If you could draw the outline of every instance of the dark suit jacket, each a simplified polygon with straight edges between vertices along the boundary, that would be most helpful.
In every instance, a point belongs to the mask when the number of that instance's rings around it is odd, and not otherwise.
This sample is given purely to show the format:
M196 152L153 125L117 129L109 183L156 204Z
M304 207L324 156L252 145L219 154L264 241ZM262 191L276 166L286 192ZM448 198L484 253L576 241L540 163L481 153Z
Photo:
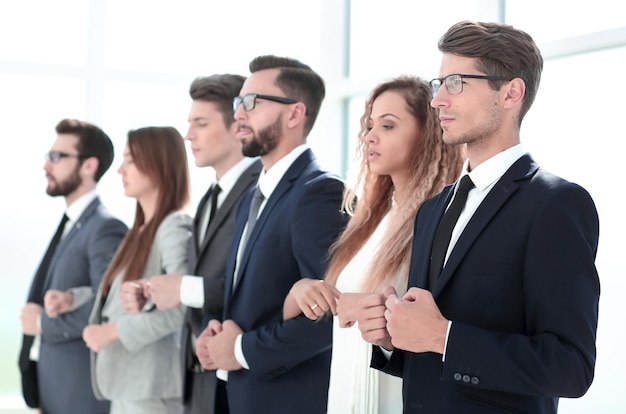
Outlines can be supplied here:
M232 242L236 212L243 197L250 188L257 182L259 174L262 169L262 162L258 159L244 171L224 200L210 224L203 242L198 246L197 239L201 214L205 209L209 200L209 191L200 201L193 225L193 235L190 240L189 257L189 271L191 275L203 276L204 280L204 296L205 300L203 309L187 308L182 335L181 353L184 371L183 376L184 401L187 406L191 399L203 398L203 395L192 395L191 391L193 386L192 382L194 376L190 366L195 357L190 341L192 332L196 337L200 335L204 316L221 319L223 310L224 290L224 277L228 250ZM211 408L206 408L205 413L209 414L213 412ZM206 394L212 393L213 389L207 389Z
M403 390L405 413L556 413L559 396L578 397L586 392L593 379L595 362L595 338L598 314L599 282L594 262L598 244L599 222L593 201L584 189L540 169L528 154L514 163L495 185L474 214L455 246L432 292L443 316L452 321L444 363L440 354L395 351L387 366L378 348L372 364L404 378ZM436 228L452 194L451 185L439 195L423 204L416 217L409 286L425 287L427 283L430 253Z
M331 349L332 317L315 322L301 316L284 322L282 312L284 300L293 284L301 278L319 278L323 276L327 262L329 247L344 228L347 218L341 211L344 184L339 178L320 169L312 152L308 150L299 156L285 174L269 198L257 221L242 255L238 270L239 274L236 286L232 286L238 244L247 219L253 191L246 196L238 213L234 239L227 263L224 319L233 319L243 329L242 349L250 368L229 372L228 383L228 396L231 414L264 413L322 413L326 411Z
M38 376L42 407L46 413L59 414L75 412L79 406L82 413L109 413L109 401L97 401L91 389L89 351L82 338L82 332L87 323L94 301L92 300L75 310L51 319L44 312L41 317L42 337L38 366ZM43 290L54 289L65 291L74 287L91 286L96 293L104 272L127 230L126 225L111 215L98 198L89 205L58 246L52 259Z

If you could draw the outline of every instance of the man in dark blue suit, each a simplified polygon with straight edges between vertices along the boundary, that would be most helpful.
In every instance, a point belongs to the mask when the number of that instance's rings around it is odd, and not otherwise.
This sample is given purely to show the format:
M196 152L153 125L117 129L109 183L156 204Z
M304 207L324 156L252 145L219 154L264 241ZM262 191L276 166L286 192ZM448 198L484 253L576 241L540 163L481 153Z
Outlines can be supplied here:
M224 323L212 319L197 342L197 355L206 369L218 368L217 412L238 414L257 413L320 413L326 410L331 348L332 318L311 321L302 316L286 321L282 317L283 302L293 284L301 278L318 278L323 276L328 259L328 249L345 226L347 217L340 211L344 186L339 178L321 169L306 142L320 108L325 92L323 79L308 66L294 59L262 55L250 63L251 74L234 103L239 137L242 141L244 156L260 156L264 167L257 186L243 200L236 221L233 244L229 252L225 285ZM259 210L248 218L253 203Z
M595 265L599 231L598 213L590 196L583 188L541 169L520 144L520 123L534 101L544 61L531 36L504 24L461 22L451 27L438 43L443 55L439 78L431 80L434 96L431 105L439 110L444 142L467 146L468 157L459 184L449 186L422 206L416 217L408 293L399 299L389 287L385 294L364 298L369 308L358 316L363 338L375 344L372 366L403 377L404 413L557 413L559 397L580 397L590 388L594 374L600 286ZM446 223L466 182L468 194L460 215L452 221L450 241L438 243ZM438 255L444 263L436 264Z

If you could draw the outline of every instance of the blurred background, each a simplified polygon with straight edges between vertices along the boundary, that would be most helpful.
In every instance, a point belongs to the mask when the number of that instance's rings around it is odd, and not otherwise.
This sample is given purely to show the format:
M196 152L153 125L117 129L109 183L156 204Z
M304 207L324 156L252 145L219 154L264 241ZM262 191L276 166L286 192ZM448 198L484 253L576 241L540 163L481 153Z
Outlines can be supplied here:
M98 188L106 205L130 224L134 213L134 202L125 198L117 172L128 130L146 126L174 126L185 136L190 100L187 87L196 76L227 72L248 75L248 61L260 54L290 55L310 65L326 79L327 97L309 142L325 167L347 178L366 93L380 81L402 74L416 74L428 80L438 75L440 59L436 41L453 24L461 20L499 21L527 31L538 43L546 61L537 99L524 121L521 135L526 148L545 169L584 186L594 196L600 216L601 234L597 263L602 285L596 378L588 394L577 400L561 399L559 413L622 413L626 411L623 372L626 367L626 353L622 352L626 315L622 295L626 291L625 266L619 257L624 254L626 226L613 186L620 184L626 134L623 127L626 65L626 19L618 0L572 1L506 0L240 0L235 2L211 0L0 0L0 136L4 146L0 163L0 177L4 195L0 204L0 260L2 264L0 298L0 413L26 413L20 394L17 360L20 339L19 313L35 270L64 209L64 200L45 195L44 156L55 138L54 126L63 118L77 118L97 124L111 136L117 149L115 161ZM190 153L194 207L212 179L212 170L196 168Z

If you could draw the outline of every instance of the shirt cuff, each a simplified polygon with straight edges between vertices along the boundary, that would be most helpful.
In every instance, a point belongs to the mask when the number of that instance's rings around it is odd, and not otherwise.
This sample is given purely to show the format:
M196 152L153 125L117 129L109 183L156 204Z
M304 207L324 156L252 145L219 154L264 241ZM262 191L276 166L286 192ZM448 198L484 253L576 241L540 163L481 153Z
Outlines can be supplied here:
M182 277L180 289L180 297L181 303L189 307L196 308L202 308L204 305L204 280L201 276L183 275Z
M234 354L235 354L235 358L244 369L249 370L249 366L243 353L242 344L242 338L243 334L239 334L236 338Z
M445 341L444 346L444 350L442 356L442 362L445 362L445 359L447 347L449 336L450 331L452 323L451 319L448 324Z

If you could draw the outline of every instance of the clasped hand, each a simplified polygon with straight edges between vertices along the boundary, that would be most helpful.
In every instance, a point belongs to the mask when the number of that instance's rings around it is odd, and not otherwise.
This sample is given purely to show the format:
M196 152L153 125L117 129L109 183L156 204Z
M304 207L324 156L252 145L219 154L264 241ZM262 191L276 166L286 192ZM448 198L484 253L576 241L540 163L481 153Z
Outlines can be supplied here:
M388 287L380 294L371 295L361 300L363 310L358 313L358 321L363 339L375 345L381 346L388 350L398 348L417 353L432 352L443 354L448 324L448 320L441 314L430 291L413 287L401 298L398 298L393 287Z
M222 323L217 320L211 320L206 328L197 339L196 344L196 354L203 368L209 370L222 369L228 371L235 371L243 368L241 364L235 359L235 344L237 336L243 332L239 326L232 320L227 320Z

